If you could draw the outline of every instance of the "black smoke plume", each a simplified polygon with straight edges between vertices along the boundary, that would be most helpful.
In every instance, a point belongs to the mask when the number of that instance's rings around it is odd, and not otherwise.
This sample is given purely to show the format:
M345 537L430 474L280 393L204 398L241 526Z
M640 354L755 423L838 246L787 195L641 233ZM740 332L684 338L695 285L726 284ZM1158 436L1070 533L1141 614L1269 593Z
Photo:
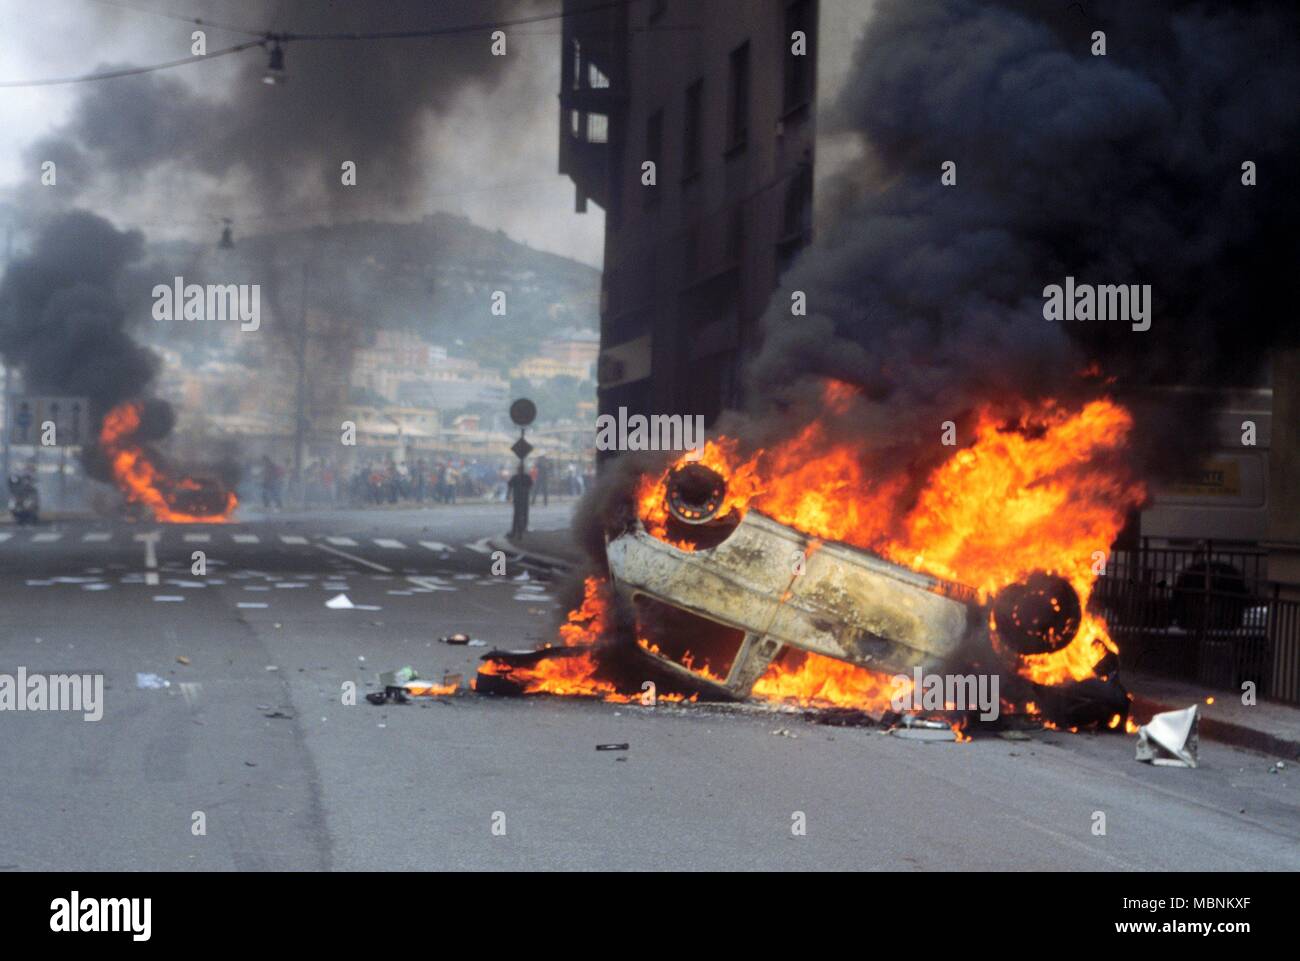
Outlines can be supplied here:
M765 318L765 343L749 374L756 409L801 420L815 415L821 397L808 378L832 376L858 385L866 402L852 427L881 461L925 466L944 453L935 442L944 420L963 424L975 405L1005 398L1078 397L1099 385L1080 373L1094 364L1122 393L1151 385L1254 386L1273 346L1297 335L1296 225L1300 199L1292 181L1300 130L1300 13L1293 4L1207 2L1066 4L1012 0L883 0L860 41L842 100L827 121L862 137L865 162L829 188L842 214L786 274ZM1081 283L1152 285L1152 328L1138 333L1122 320L1046 321L1043 289L1072 275ZM1196 409L1174 422L1166 407L1159 420L1139 422L1135 439L1148 471L1190 456L1214 435ZM791 317L791 292L807 292L809 317ZM759 431L785 432L785 417L759 420ZM939 182L943 162L956 163L956 186ZM1258 186L1242 185L1245 161L1256 164ZM1093 55L1093 31L1105 32L1106 55Z
M20 370L30 393L88 396L95 425L111 407L127 399L146 399L158 369L158 356L132 339L126 312L119 301L119 285L131 265L143 255L144 241L140 231L120 231L104 219L84 211L74 211L52 218L36 238L30 253L12 262L0 287L0 352L6 364ZM139 437L143 441L159 439L170 431L174 417L166 402L150 399L145 408Z

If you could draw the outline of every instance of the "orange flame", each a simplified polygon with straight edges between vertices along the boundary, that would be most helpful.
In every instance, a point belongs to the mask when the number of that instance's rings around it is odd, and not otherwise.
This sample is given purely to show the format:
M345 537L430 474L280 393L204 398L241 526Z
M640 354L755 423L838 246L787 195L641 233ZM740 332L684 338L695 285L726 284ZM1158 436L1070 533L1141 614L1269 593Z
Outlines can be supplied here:
M142 407L138 402L126 402L115 407L105 416L100 433L99 443L111 467L116 484L130 502L147 506L157 521L167 523L219 523L227 521L237 505L236 495L229 491L224 492L225 506L219 512L200 514L188 513L175 507L179 493L200 489L198 483L190 477L168 478L149 458L146 451L133 440L140 427Z
M1073 586L1085 611L1096 577L1097 557L1103 557L1123 525L1127 512L1142 502L1146 490L1118 463L1133 423L1126 409L1108 399L1094 400L1073 411L1054 401L1016 404L1013 422L986 406L974 418L973 441L933 469L908 504L909 483L904 471L885 476L872 472L865 447L832 439L831 422L838 416L853 415L854 393L841 382L829 381L824 393L827 418L807 424L794 438L742 458L737 440L723 437L708 442L698 461L727 478L727 493L719 515L754 508L813 537L836 540L878 552L891 561L975 588L982 601L1038 569L1064 578ZM1100 617L1085 613L1076 637L1060 651L1021 658L1020 672L1037 683L1050 685L1091 677L1102 658L1117 649ZM660 476L643 476L637 491L638 512L648 532L687 551L692 544L674 540L667 534L666 482L670 471L688 460L684 456ZM832 677L806 662L801 667L814 687L819 678L834 686Z
M825 389L826 419L812 422L786 441L744 457L738 439L722 436L708 441L701 453L685 455L662 474L642 476L636 493L638 514L648 532L687 551L694 545L671 539L665 493L670 470L692 460L721 473L728 485L719 516L754 508L816 539L836 540L877 552L890 560L974 588L982 602L1036 570L1064 577L1074 588L1085 611L1094 581L1097 555L1109 549L1130 510L1146 496L1142 485L1129 477L1119 460L1133 423L1128 412L1111 400L1099 399L1072 410L1052 401L1011 405L1018 415L1009 422L990 406L975 413L972 441L932 469L918 488L902 469L891 475L873 471L867 448L840 440L844 432L831 430L835 418L854 416L858 396L852 387L832 380ZM891 709L898 690L894 677L823 656L793 650L773 663L753 687L753 697L811 707L847 707L875 712ZM1106 652L1117 650L1101 619L1086 612L1076 637L1060 651L1020 658L1020 672L1035 682L1048 685L1091 677ZM530 671L509 670L529 693L582 694L626 701L631 698L595 676L597 665L589 652L580 656L543 661ZM608 584L588 577L584 600L559 629L565 646L593 644L611 629ZM704 663L686 666L712 680L721 681ZM970 740L959 722L954 728L958 741Z
M911 679L896 683L892 675L877 672L813 653L794 650L774 662L753 686L753 695L767 701L789 703L807 707L841 707L876 712L891 710L894 696L909 697L912 686Z
M618 692L613 683L596 677L598 666L591 650L573 656L546 658L527 668L509 665L499 661L487 660L479 669L480 674L506 676L526 694L544 693L565 696L587 696L626 701L631 697ZM568 612L565 622L558 629L564 647L591 646L603 638L609 627L610 604L607 581L593 576L587 578L584 584L584 598L579 607Z

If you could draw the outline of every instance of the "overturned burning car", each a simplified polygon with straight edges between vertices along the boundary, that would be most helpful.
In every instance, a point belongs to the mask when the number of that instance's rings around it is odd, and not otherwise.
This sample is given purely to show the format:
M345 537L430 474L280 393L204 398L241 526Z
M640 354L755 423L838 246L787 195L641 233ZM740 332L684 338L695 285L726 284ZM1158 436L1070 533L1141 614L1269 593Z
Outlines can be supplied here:
M718 473L697 463L673 468L666 481L669 540L653 536L640 522L607 542L608 565L614 587L636 610L643 654L722 698L746 698L774 661L791 648L891 675L937 675L969 672L998 674L1004 701L1031 707L1066 726L1112 723L1127 714L1128 699L1116 676L1113 656L1098 664L1095 677L1058 685L1040 685L1019 673L1020 659L1059 651L1075 639L1083 619L1078 595L1066 579L1039 571L1003 589L988 603L980 603L974 589L901 566L870 552L841 543L821 541L752 509L718 516L725 501L726 480ZM707 671L695 666L707 658Z
M602 555L559 631L560 643L526 655L489 654L479 675L480 692L575 694L630 701L649 686L672 697L761 702L854 712L878 719L904 712L944 713L957 729L974 725L970 704L947 696L937 703L917 703L917 687L955 678L996 682L996 712L978 712L989 723L1030 716L1061 727L1124 726L1129 699L1117 676L1118 652L1101 617L1088 604L1108 547L1144 489L1126 473L1121 454L1131 420L1123 407L1103 399L1072 408L1053 403L976 414L968 446L898 470L828 423L835 415L854 418L855 394L831 381L825 393L829 413L773 444L745 449L739 440L723 435L661 469L639 467L599 512Z

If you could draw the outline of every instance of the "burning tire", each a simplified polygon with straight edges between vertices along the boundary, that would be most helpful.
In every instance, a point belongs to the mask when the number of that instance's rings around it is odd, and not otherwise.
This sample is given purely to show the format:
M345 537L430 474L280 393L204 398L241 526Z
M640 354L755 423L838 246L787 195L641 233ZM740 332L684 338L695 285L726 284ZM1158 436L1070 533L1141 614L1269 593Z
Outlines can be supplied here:
M666 501L669 512L677 520L686 524L697 525L706 523L716 517L724 503L726 491L726 481L719 473L700 464L690 463L672 470L666 485Z
M1043 572L1036 572L1023 582L1007 586L997 595L992 608L993 631L998 641L1018 654L1027 655L1050 653L1066 646L1077 635L1082 619L1082 612L1078 594L1065 578Z

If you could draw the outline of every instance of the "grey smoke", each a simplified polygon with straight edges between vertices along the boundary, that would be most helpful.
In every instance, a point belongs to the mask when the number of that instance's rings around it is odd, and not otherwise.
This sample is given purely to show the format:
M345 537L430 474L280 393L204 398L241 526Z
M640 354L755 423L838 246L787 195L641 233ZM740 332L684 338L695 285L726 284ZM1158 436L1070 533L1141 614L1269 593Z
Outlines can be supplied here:
M157 72L85 85L68 121L32 147L30 159L62 158L80 176L60 178L73 188L83 178L103 178L109 185L130 193L149 191L153 174L176 171L187 178L189 199L223 209L256 200L259 216L292 203L311 203L333 213L351 209L404 211L436 171L437 158L418 148L427 129L467 86L493 87L510 64L509 58L491 56L488 31L429 38L374 41L325 40L288 42L284 47L287 83L262 84L269 56L258 48L239 54L238 77L230 86L199 93L174 72ZM435 28L491 20L532 9L530 2L470 1L435 5L421 0L387 0L383 3L323 4L309 0L284 0L272 5L194 4L192 12L256 29L302 33L373 32ZM192 28L100 7L97 15L128 19L138 29L156 29L160 49L172 49ZM249 38L209 29L210 51ZM345 188L340 184L341 164L348 159L358 165L357 187ZM213 67L200 64L183 68L191 81ZM508 121L511 105L503 102L499 120ZM207 185L193 174L216 178ZM125 66L111 62L96 69Z

